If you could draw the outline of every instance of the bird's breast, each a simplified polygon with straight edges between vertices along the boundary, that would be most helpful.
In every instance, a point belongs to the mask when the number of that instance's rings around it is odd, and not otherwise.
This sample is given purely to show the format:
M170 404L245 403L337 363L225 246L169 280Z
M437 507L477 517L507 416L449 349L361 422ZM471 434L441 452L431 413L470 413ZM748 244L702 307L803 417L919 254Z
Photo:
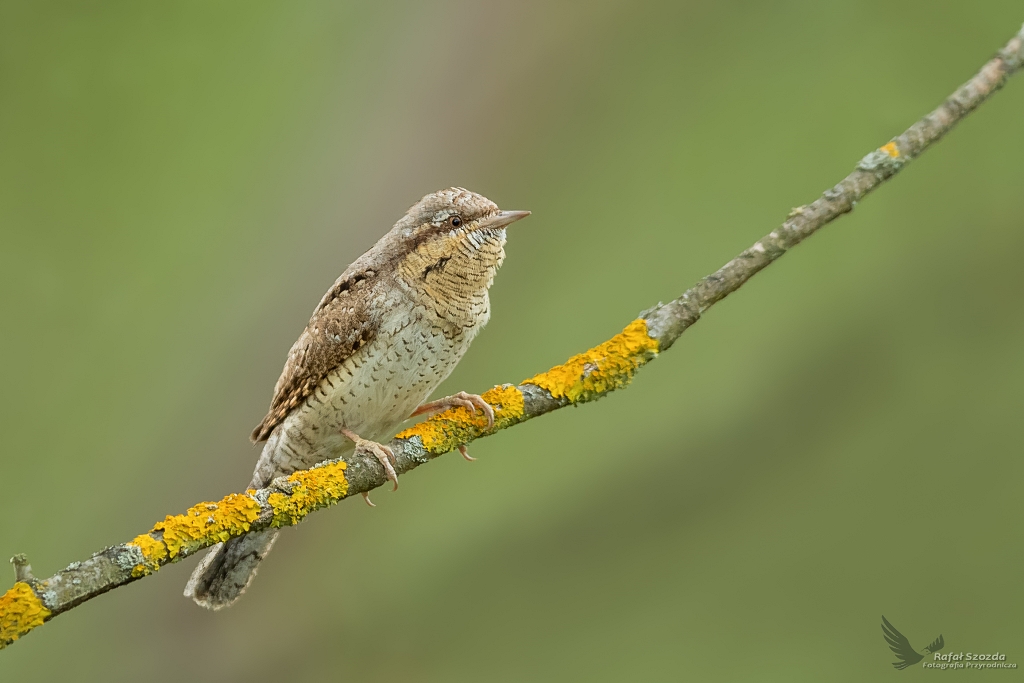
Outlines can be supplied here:
M340 433L343 426L365 439L385 442L453 370L486 319L467 327L456 327L439 318L425 306L413 308L411 314L389 316L372 340L327 375L305 402L285 419L269 442L274 444L262 458L257 474L263 469L262 478L280 476L330 458L342 457L351 452L354 444Z

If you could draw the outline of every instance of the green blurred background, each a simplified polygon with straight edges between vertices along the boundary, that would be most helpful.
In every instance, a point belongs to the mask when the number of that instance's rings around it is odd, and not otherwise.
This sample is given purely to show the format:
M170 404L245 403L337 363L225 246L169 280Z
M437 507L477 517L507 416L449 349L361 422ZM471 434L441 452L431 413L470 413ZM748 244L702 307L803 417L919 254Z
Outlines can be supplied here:
M39 576L144 531L159 518L245 486L257 454L246 437L264 412L288 348L326 287L422 194L457 183L534 216L511 230L507 259L492 291L493 321L441 391L481 390L532 375L616 333L642 309L674 296L776 226L792 207L810 201L971 76L1022 24L1021 3L877 2L267 3L3 2L0 6L0 415L0 554L27 553ZM919 669L895 674L878 624L883 613L920 648L941 632L950 651L1003 652L1024 668L1021 414L1024 380L1021 253L1024 248L1024 76L1019 76L944 141L856 209L719 305L625 391L579 410L567 410L476 443L472 466L454 454L408 475L399 493L377 492L375 510L351 500L285 533L244 600L228 612L205 613L180 595L194 559L73 610L0 655L1 680L209 681L844 680L941 675Z

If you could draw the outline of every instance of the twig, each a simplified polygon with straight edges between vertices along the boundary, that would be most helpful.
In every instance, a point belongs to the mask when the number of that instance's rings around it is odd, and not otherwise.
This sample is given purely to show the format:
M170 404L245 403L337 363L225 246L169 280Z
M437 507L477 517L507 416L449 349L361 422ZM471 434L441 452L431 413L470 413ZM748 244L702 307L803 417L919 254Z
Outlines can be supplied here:
M31 565L28 562L26 554L17 554L12 557L10 561L14 568L15 578L16 582L23 582L31 580L35 578L32 573Z
M857 202L933 144L1005 83L1007 78L1024 64L1024 28L992 59L936 109L900 135L862 159L854 171L812 203L794 210L781 226L672 301L646 311L612 339L518 385L499 385L483 395L496 411L495 425L488 430L485 420L461 407L447 411L398 434L390 445L397 459L396 470L402 474L463 444L568 405L589 402L627 385L638 368L665 350L709 308L818 229L853 209ZM386 483L383 469L373 456L351 457L348 461L334 460L274 481L267 489L230 495L216 503L200 503L181 515L170 517L128 543L110 547L43 580L34 579L24 556L15 556L16 584L0 598L0 649L46 621L105 592L134 581L212 545L255 529L296 524L311 512Z

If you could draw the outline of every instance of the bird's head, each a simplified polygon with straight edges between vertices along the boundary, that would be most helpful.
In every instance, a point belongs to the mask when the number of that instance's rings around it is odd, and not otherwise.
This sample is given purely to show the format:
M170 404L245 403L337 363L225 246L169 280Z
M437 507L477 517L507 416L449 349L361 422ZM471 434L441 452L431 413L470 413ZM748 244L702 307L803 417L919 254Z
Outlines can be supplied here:
M528 215L530 211L501 211L495 203L480 195L461 188L451 188L427 195L414 205L396 225L394 231L406 247L398 268L407 284L442 303L473 299L485 294L503 260L507 226Z

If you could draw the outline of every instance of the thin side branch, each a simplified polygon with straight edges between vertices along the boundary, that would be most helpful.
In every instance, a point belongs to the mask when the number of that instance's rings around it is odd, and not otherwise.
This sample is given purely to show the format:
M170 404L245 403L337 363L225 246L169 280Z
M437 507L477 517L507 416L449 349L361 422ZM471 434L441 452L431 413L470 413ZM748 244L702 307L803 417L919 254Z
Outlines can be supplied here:
M31 580L35 578L32 573L31 565L29 564L25 554L15 554L10 561L14 568L15 578L16 582L23 582Z
M646 311L612 339L518 385L500 385L482 395L495 408L495 425L489 429L485 419L462 408L448 410L397 435L390 445L396 456L396 471L401 474L473 440L571 404L590 402L628 384L638 368L665 350L708 309L817 230L855 207L857 202L933 144L997 90L1024 62L1024 27L991 61L936 109L899 136L861 159L854 171L812 203L794 210L782 225L672 301ZM134 581L219 542L265 527L294 525L311 512L386 483L383 467L372 457L349 457L348 461L333 460L273 481L266 489L230 495L218 502L200 503L179 516L170 516L134 540L106 549L43 580L35 579L24 556L14 557L16 584L0 598L0 649L36 627L98 595Z

